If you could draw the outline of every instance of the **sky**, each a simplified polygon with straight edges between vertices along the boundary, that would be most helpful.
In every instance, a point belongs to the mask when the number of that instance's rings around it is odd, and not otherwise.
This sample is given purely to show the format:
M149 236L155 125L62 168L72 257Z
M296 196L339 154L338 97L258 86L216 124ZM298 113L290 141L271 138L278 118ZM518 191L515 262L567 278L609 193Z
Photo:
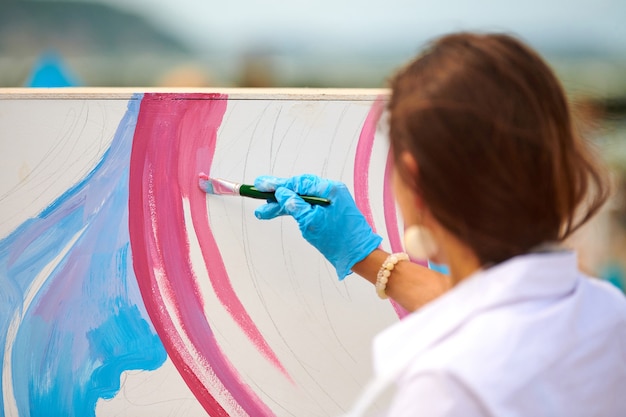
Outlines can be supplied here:
M439 34L457 30L493 30L513 32L538 48L567 48L580 47L626 55L626 0L620 0L356 0L132 0L94 0L143 15L157 26L173 34L197 50L248 48L263 44L269 44L280 47L331 48L349 48L366 50L370 48L412 48Z

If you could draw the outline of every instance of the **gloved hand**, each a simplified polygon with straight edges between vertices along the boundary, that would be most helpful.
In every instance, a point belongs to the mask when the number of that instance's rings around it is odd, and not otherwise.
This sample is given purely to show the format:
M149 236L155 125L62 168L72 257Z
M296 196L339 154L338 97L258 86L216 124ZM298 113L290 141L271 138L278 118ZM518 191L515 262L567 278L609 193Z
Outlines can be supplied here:
M268 176L260 176L254 181L254 186L261 191L274 191L277 202L270 202L257 208L254 213L258 219L270 219L287 214L294 217L304 238L319 251L335 267L340 281L351 273L351 268L366 257L380 245L382 238L375 234L360 211L345 184L311 175L302 175L289 178L280 178ZM329 206L311 205L303 200L298 194L328 198L331 202Z

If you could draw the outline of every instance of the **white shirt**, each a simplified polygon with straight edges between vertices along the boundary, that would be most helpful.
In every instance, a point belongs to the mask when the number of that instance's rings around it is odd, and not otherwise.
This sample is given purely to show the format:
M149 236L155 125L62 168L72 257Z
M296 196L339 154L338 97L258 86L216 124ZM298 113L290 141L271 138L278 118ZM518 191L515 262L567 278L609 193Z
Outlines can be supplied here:
M536 417L546 416L589 417L626 417L626 297L609 284L585 276L577 270L576 254L564 251L519 256L469 277L448 292L378 335L374 342L374 365L378 386L394 379L398 387L388 415L393 417L416 416L434 417L449 416L473 417L477 416Z

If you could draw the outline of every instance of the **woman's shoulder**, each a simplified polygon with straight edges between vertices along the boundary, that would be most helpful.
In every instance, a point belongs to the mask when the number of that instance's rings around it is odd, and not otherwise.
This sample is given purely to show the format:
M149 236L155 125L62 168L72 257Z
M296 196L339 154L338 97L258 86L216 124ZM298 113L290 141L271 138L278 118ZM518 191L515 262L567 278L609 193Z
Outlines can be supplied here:
M433 343L423 356L429 358L424 362L437 363L432 359L441 357L442 364L474 362L483 358L483 366L492 363L498 365L509 361L514 362L523 357L531 357L535 359L550 360L550 356L562 356L563 352L594 345L594 339L604 334L614 334L616 338L626 337L626 297L616 288L608 283L581 275L579 282L573 290L568 294L551 298L534 298L496 305L482 311L476 311L463 323Z
M457 328L452 330L414 358L398 382L407 386L427 375L442 375L463 385L488 407L494 404L514 402L517 408L541 399L545 392L551 392L564 405L576 395L591 401L603 395L602 390L626 382L626 300L620 292L599 281L582 277L572 294L552 299L533 299L500 306L476 314ZM579 381L599 381L593 388L586 384L569 386L566 381Z

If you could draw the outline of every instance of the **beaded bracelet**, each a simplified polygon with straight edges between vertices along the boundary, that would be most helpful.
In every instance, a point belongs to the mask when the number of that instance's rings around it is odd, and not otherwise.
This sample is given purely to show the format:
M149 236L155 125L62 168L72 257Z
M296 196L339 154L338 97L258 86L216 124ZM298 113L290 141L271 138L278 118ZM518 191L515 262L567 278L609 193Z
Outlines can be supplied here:
M390 255L386 258L377 274L377 279L375 285L377 295L382 299L387 299L388 297L385 291L387 284L389 278L396 264L401 261L409 261L409 256L405 253L395 253Z

